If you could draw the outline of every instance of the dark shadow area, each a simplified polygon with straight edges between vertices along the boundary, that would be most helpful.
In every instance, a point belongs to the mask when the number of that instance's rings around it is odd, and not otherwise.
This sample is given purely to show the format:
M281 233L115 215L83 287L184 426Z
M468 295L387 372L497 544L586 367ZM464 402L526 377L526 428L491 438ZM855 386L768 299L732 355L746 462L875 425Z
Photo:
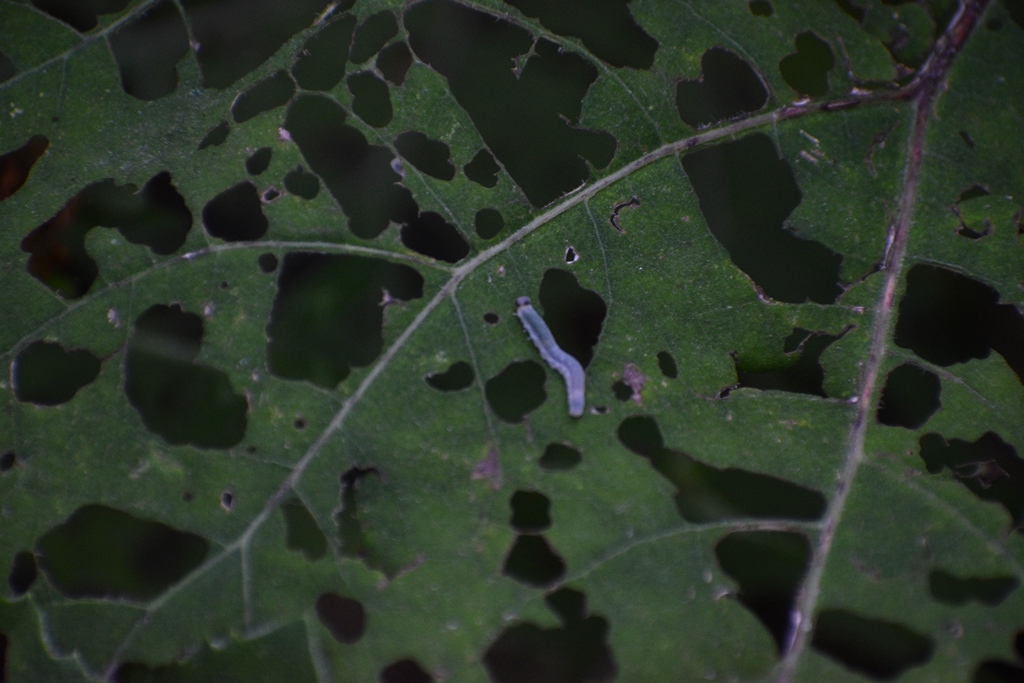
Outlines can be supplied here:
M280 508L285 522L286 538L286 545L291 551L301 552L307 560L312 561L318 560L326 555L327 547L327 539L320 529L311 513L298 497L293 497L283 502Z
M259 256L257 260L257 264L260 271L265 274L269 274L275 271L278 266L278 259L275 254L267 252Z
M126 93L144 101L152 101L170 94L176 89L178 82L176 65L189 51L188 33L180 13L172 0L162 0L109 35L108 42L119 71L122 86Z
M250 637L226 636L214 644L198 641L180 656L170 658L170 663L157 665L134 661L124 662L103 681L111 683L285 683L317 680L314 665L308 649L309 627L301 620L293 620L287 624L278 624L260 634L250 634Z
M826 507L826 500L820 493L785 480L732 467L723 469L704 464L684 453L665 448L657 422L650 416L629 417L620 424L617 434L622 444L631 451L647 459L655 470L677 487L675 502L682 517L690 522L705 523L747 518L815 520L821 517Z
M559 35L580 38L588 50L600 59L615 67L629 67L637 69L648 69L652 66L659 43L641 28L632 17L628 6L631 0L504 0L530 18L538 18L545 27Z
M888 374L877 412L877 419L881 424L916 429L922 426L940 407L941 381L936 374L913 363L903 363Z
M398 136L394 142L396 148L400 155L420 171L435 178L448 181L453 179L455 175L455 168L451 161L450 149L445 143L431 139L419 131L406 131Z
M562 620L561 627L543 628L529 622L520 622L506 628L484 653L483 662L492 680L498 683L601 683L616 679L617 667L607 641L609 625L605 618L587 614L585 594L573 589L563 588L545 597L548 608Z
M849 668L879 680L891 680L900 676L906 669L926 663L931 657L935 648L932 639L921 635L900 624L861 616L850 611L839 609L824 609L817 616L812 637L812 647Z
M300 95L289 108L285 125L313 172L318 175L348 217L352 234L368 240L376 237L387 228L390 221L401 223L411 220L418 214L417 206L410 192L399 184L401 177L390 167L394 154L384 147L369 145L362 133L345 123L345 112L333 101L322 96Z
M769 0L751 0L748 4L748 9L753 15L761 17L769 17L773 15L774 11L772 4Z
M339 643L346 644L353 644L360 640L365 630L367 616L363 605L355 599L328 592L320 595L316 602L316 610L319 620Z
M35 134L26 143L19 148L0 155L0 202L13 194L24 185L36 161L45 153L49 146L49 140L45 135Z
M18 455L12 450L7 450L0 454L0 473L5 473L10 471L18 461Z
M17 73L17 69L14 63L4 52L0 51L0 84L4 83L13 78ZM2 672L2 667L0 667L0 672Z
M339 532L339 552L341 556L359 559L371 568L376 567L369 538L363 528L358 499L357 491L363 480L372 475L379 480L382 474L374 467L361 467L354 464L340 476L340 489L341 505L336 511L334 517Z
M819 303L833 303L842 291L838 283L842 257L821 243L801 238L786 228L784 221L799 204L802 196L789 163L779 158L771 138L759 133L682 155L682 163L698 197L702 213L713 235L729 253L731 260L769 297L784 302L803 303L809 300Z
M15 393L18 400L46 406L58 405L70 401L79 390L93 381L98 376L101 366L101 360L85 349L67 350L57 342L35 341L23 349L16 357L12 373Z
M199 535L174 529L161 523L137 518L127 513L101 505L88 505L79 508L65 521L44 534L37 540L36 553L40 567L50 583L63 595L72 599L100 598L145 601L158 596L201 564L209 550L209 543Z
M211 146L219 146L225 142L231 130L227 121L221 121L208 132L201 141L196 150L199 151Z
M180 305L152 305L136 319L134 332L127 342L124 367L124 389L130 403L138 412L146 427L172 445L189 444L202 448L227 448L240 443L246 429L248 404L245 397L234 392L227 375L222 371L194 362L200 350L203 333L203 320L197 315L183 311Z
M779 64L780 71L787 84L797 92L812 98L825 96L828 91L828 73L836 63L830 44L812 32L804 32L797 35L794 42L797 51L783 58Z
M737 597L742 604L755 614L773 636L780 656L784 654L792 635L791 615L799 588L808 568L810 555L810 542L802 533L754 531L732 533L724 537L715 547L716 556L722 569L740 585Z
M523 533L538 533L547 529L551 524L550 508L552 503L549 498L540 492L519 490L512 495L509 502L512 513L509 523L517 531Z
M285 256L278 280L278 289L267 330L267 363L271 373L286 379L303 380L331 389L349 375L351 368L368 366L380 354L383 343L384 308L382 304L385 289L391 298L406 301L423 297L423 277L409 266L353 255L332 255L307 252L292 252Z
M492 239L497 236L504 227L505 223L503 216L497 209L487 207L481 209L476 213L474 221L477 235L482 239Z
M607 307L602 298L596 292L581 287L575 275L565 270L551 268L545 272L539 290L539 301L544 312L543 316L560 348L573 356L586 368L592 359L607 315Z
M35 555L29 551L21 551L14 556L10 573L8 577L8 584L12 597L17 598L28 592L38 576L38 570Z
M895 343L914 352L926 360L941 366L987 358L992 350L1000 354L1019 379L1024 383L1024 315L1013 304L999 304L999 293L992 287L954 271L932 265L914 265L908 273L906 291L900 303L895 330Z
M492 188L496 186L498 181L497 174L501 169L491 153L486 149L482 149L476 153L471 161L464 166L463 170L467 178L483 187Z
M1004 0L1003 4L1009 14L1012 21L1017 24L1020 29L1024 32L1024 1L1020 0ZM1024 653L1022 653L1022 657L1024 657Z
M676 362L672 354L666 351L662 351L657 354L658 365L660 370L665 377L670 379L674 379L678 377L678 370Z
M387 81L397 86L402 85L413 60L412 55L407 45L403 42L396 42L382 50L379 54L375 63L377 68Z
M250 181L244 181L218 194L205 205L202 212L202 220L207 233L213 237L229 242L254 241L264 236L270 224L262 211L262 203L257 189Z
M584 96L597 76L597 69L585 59L544 39L536 41L528 31L510 22L450 0L426 0L410 7L403 16L411 49L424 62L445 77L456 100L467 111L490 150L494 153L534 206L544 206L590 179L589 163L597 169L605 168L613 159L615 140L609 133L576 128Z
M272 149L269 147L260 147L248 157L245 162L245 167L248 174L256 176L261 174L268 169L272 159Z
M79 298L87 292L98 275L98 266L85 250L85 238L90 230L98 226L117 228L125 239L135 244L143 244L159 255L169 255L181 247L192 225L192 217L183 198L174 187L169 172L161 172L152 177L141 190L130 184L119 186L109 179L87 185L54 216L30 232L21 243L22 250L29 253L28 273L66 298Z
M435 679L428 673L413 659L402 659L387 666L381 670L379 678L380 683L432 683Z
M308 200L315 198L319 192L320 186L320 182L316 175L305 171L300 165L287 173L284 179L284 185L286 190L290 193Z
M544 387L546 374L539 364L533 361L523 361L510 364L485 384L485 394L491 409L502 420L512 423L522 422L527 414L541 406L547 397Z
M475 376L472 367L464 361L458 361L449 366L445 371L429 374L424 378L427 384L433 388L443 392L458 391L465 389L471 386Z
M734 360L738 383L735 388L752 388L765 391L772 390L828 397L823 388L824 372L820 364L821 354L843 334L833 335L796 328L787 340L786 356L779 358L749 358L744 355L735 355Z
M356 21L354 16L346 14L334 19L307 41L299 53L291 69L291 73L295 81L301 88L311 91L327 91L333 89L344 77L349 48Z
M552 548L542 535L525 534L517 536L506 558L503 570L505 574L524 584L539 588L550 586L565 576L566 566L564 560Z
M702 72L697 80L680 80L676 86L676 107L681 119L691 127L696 128L741 116L761 109L767 102L768 92L759 75L747 62L730 50L716 47L705 51L701 59Z
M542 469L549 471L566 471L574 468L582 461L582 455L579 450L571 446L558 443L551 443L546 448L538 463Z
M384 10L370 16L359 25L355 32L349 57L350 61L355 64L360 64L370 59L381 50L387 42L398 34L398 24L394 13L388 10Z
M89 32L98 26L98 15L105 14L114 14L122 11L127 7L129 0L32 0L32 5L46 14L67 24L80 33Z
M199 46L197 56L205 87L224 89L271 57L294 34L312 25L331 0L297 0L283 4L275 0L182 0L194 38ZM335 11L344 11L351 6L352 0L342 0Z
M1006 509L1011 519L1010 528L1024 534L1024 461L1010 444L1006 443L996 433L988 432L973 442L956 439L947 440L939 434L929 433L920 438L920 455L930 473L937 474L947 467L956 479L982 500L998 503Z
M469 244L456 227L445 221L441 215L433 212L424 212L402 226L400 235L403 245L415 252L449 263L456 263L469 254L470 248Z
M929 589L933 597L948 604L961 605L974 601L990 606L998 606L1015 590L1019 587L1020 583L1015 577L1008 576L984 578L978 577L961 578L943 570L931 570L928 577Z
M232 117L236 123L242 123L262 113L270 111L287 103L295 93L295 85L287 71L279 70L273 74L251 86L238 95L231 106Z
M1024 679L1024 631L1019 631L1014 635L1013 648L1017 662L994 659L983 661L975 670L971 683L1021 683ZM1020 25L1024 30L1024 2L1020 3L1021 12Z
M361 71L348 76L346 82L353 97L351 106L353 113L369 125L378 128L386 126L392 120L393 112L388 86L386 82L370 71Z

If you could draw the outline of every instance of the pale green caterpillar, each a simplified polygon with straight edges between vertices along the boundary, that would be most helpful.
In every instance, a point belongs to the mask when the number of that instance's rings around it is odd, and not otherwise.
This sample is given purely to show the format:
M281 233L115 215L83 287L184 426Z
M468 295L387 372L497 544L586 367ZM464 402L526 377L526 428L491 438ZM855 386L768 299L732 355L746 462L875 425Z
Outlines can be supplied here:
M532 306L529 297L521 297L516 300L516 314L531 339L545 361L563 377L566 384L569 416L578 417L583 414L585 403L585 376L583 368L577 359L560 348L557 344L549 328L541 316Z

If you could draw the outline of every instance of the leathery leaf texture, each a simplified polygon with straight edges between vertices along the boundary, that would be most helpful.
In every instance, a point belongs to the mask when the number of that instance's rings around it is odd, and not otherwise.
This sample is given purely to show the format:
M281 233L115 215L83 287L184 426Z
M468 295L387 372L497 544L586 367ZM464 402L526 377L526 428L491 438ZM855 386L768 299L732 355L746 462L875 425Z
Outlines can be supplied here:
M0 347L5 368L0 397L0 681L580 682L589 681L1021 681L1024 671L1024 8L1023 0L109 0L6 0L0 4ZM557 345L585 368L585 411L570 417L563 378L541 358L515 314L518 297L529 297Z

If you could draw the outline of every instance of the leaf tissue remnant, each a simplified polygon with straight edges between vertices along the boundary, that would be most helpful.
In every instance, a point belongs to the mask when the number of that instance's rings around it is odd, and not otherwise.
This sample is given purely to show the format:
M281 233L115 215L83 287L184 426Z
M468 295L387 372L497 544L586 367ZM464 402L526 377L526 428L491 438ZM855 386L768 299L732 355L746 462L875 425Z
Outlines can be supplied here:
M194 362L200 349L203 332L203 322L201 316L183 311L180 305L152 305L136 319L134 333L128 342L125 360L125 392L131 404L139 413L146 427L172 444L190 444L203 448L228 448L240 442L246 429L248 403L244 397L234 393L226 373Z
M544 39L537 40L528 31L508 21L450 0L425 0L415 4L405 13L404 22L409 34L409 45L418 58L446 78L453 96L469 114L485 142L534 206L543 206L581 185L591 176L587 162L601 170L612 161L616 143L611 134L575 127L581 112L583 98L599 72L589 61ZM520 58L532 51L522 68L509 68Z
M381 305L386 290L390 297L406 301L422 297L424 279L414 268L375 259L350 255L330 255L307 252L293 252L285 256L278 280L278 289L267 330L268 339L267 358L271 373L287 379L303 380L331 389L348 376L352 367L365 367L377 359L383 344L384 309Z
M15 394L19 400L40 405L52 406L70 401L79 390L93 381L98 375L101 365L100 360L84 348L69 351L57 342L35 341L20 352L15 360L13 375Z
M718 144L683 156L682 163L698 197L701 210L713 235L727 250L733 263L751 278L768 297L788 303L833 303L842 291L838 283L842 256L833 252L821 243L800 238L785 227L784 221L799 204L802 196L789 164L779 157L772 140L758 132L735 141Z
M762 108L767 102L768 92L761 78L748 63L730 50L717 47L706 51L701 58L701 76L695 80L681 80L676 87L676 106L681 119L692 127L697 128L754 112Z
M175 529L158 522L140 519L125 512L101 505L87 505L76 510L69 518L40 537L37 543L37 554L40 566L48 579L61 594L74 599L93 598L110 598L143 601L157 596L201 564L209 551L209 543L201 536Z
M87 185L54 216L28 234L21 243L22 250L29 253L28 272L66 298L79 298L87 292L98 275L98 266L85 249L85 239L89 231L98 226L117 228L125 239L136 244L143 244L159 255L171 254L183 245L193 220L184 199L173 186L170 174L166 171L154 175L139 192L132 184L119 186L109 179Z

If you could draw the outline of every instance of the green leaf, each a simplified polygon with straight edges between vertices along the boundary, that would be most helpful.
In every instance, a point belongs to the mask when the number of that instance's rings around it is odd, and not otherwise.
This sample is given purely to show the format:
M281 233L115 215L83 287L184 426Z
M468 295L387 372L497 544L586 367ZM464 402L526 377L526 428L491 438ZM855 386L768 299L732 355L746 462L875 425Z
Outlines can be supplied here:
M8 585L0 601L0 681L500 681L1010 681L1024 673L1024 204L1024 111L1024 5L1019 1L733 0L480 1L170 0L81 3L10 0L0 7L0 252L1 350L9 371L0 385L0 567ZM524 295L544 318L555 344L585 367L587 411L568 416L563 378L543 360L514 313Z

